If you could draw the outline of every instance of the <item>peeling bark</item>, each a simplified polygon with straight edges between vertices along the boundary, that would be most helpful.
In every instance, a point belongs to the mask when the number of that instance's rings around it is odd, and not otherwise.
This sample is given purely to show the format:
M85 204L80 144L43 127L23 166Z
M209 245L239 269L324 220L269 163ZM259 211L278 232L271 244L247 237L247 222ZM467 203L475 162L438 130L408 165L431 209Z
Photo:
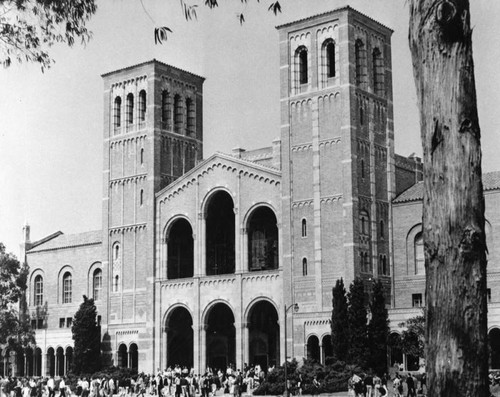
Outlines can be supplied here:
M484 226L484 203L481 170L480 132L476 102L469 7L469 0L410 0L410 22L409 39L420 110L424 165L424 195L423 226L426 267L426 304L427 308L426 353L426 365L428 373L429 396L450 397L489 397L488 374L486 276L486 248Z

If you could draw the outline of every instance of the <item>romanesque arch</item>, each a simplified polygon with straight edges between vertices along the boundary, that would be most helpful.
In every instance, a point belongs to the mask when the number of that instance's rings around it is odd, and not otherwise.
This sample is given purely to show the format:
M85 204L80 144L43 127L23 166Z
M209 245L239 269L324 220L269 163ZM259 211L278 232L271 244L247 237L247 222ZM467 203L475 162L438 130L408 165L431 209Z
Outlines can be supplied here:
M322 341L322 363L325 364L329 361L329 359L333 357L333 346L332 344L331 335L329 334L323 336Z
M173 367L176 365L185 366L189 368L193 366L193 323L192 316L186 308L182 307L177 307L171 312L166 321L167 339L167 366Z
M490 369L500 369L500 328L493 328L489 331L488 336L490 355Z
M396 332L392 332L389 336L388 347L389 345L390 357L390 366L394 366L396 364L402 364L403 362L403 354L401 348L401 338L400 334Z
M278 269L278 229L276 215L268 206L260 206L253 210L249 217L247 225L248 235L248 262L250 271Z
M318 362L320 362L320 352L319 339L316 335L312 335L308 337L307 342L307 358L310 360L314 360Z
M234 205L232 197L226 191L218 190L209 198L206 208L206 275L229 274L235 272L235 222Z
M214 369L225 369L228 365L236 363L236 332L234 323L235 321L234 315L230 307L224 303L217 303L210 308L206 318L206 361L208 366Z
M168 279L172 279L193 277L194 271L194 255L193 232L191 225L185 218L177 218L168 229L167 242L167 275Z
M278 320L278 314L274 305L267 301L261 300L251 306L247 320L248 330L249 358L250 365L255 365L259 364L261 368L267 368L270 366L279 365L280 349L280 341L279 336L280 332Z

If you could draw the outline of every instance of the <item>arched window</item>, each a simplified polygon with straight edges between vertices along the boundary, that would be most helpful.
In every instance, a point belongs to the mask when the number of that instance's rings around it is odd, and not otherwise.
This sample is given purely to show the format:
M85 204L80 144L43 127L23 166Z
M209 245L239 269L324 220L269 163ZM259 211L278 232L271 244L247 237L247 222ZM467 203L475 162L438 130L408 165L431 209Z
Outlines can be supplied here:
M363 107L360 107L359 110L359 117L360 125L364 125L364 111Z
M119 243L115 243L113 247L113 261L118 261L120 258L120 247Z
M119 290L119 275L115 275L113 282L113 288L114 292L118 292Z
M161 117L162 124L162 128L164 128L168 130L172 130L171 101L171 97L170 93L166 90L163 90L162 93Z
M380 220L379 225L380 238L384 238L385 234L385 225L383 220Z
M366 54L365 47L363 40L357 39L355 43L355 67L356 85L362 85L365 81Z
M145 121L146 115L146 92L145 90L141 90L139 93L138 109L139 113L139 121Z
M192 99L187 97L186 102L186 113L187 121L186 119L187 130L186 135L190 136L194 136L195 134L195 114L194 103Z
M375 94L379 95L383 95L384 91L384 72L382 55L379 49L375 48L372 53L373 83L373 89Z
M418 233L415 237L414 244L415 269L415 274L425 274L425 258L424 254L423 235L422 233Z
M363 209L360 213L359 217L360 223L360 233L365 236L369 236L370 234L370 224L369 217L368 213L364 210Z
M122 101L120 96L117 96L114 101L113 120L113 124L115 128L119 128L121 125L121 107Z
M273 211L267 207L259 207L253 211L249 218L247 229L248 231L248 255L249 271L277 269L279 265L278 260L278 233L277 220Z
M35 306L39 306L43 305L43 276L39 275L35 277L34 284L34 304Z
M301 228L301 233L302 237L307 237L307 223L306 219L302 219Z
M100 269L96 269L93 274L93 297L94 301L96 301L102 299L102 270Z
M308 82L308 52L306 48L307 47L302 46L297 49L296 54L298 65L299 84L307 84Z
M66 272L63 277L63 286L62 293L63 291L62 301L64 304L73 302L72 301L72 277L71 273L67 272Z
M369 252L365 252L363 256L363 266L364 272L369 273L371 273L373 270L371 265L371 261L370 256L368 253Z
M183 120L183 114L182 103L180 95L175 95L174 100L174 132L178 133L180 134L182 130Z
M143 204L144 198L144 191L142 188L140 191L140 206L144 205Z
M307 276L308 275L307 258L303 258L302 263L302 272L303 276Z
M365 178L365 166L364 159L361 159L360 165L361 173L361 177L364 178Z
M140 153L140 164L143 165L144 163L144 148L141 148Z
M336 44L331 40L327 41L325 46L326 54L326 67L327 77L330 78L335 77L336 73L335 45Z
M132 124L133 122L134 102L134 95L131 93L130 92L127 96L126 107L126 120L128 124Z

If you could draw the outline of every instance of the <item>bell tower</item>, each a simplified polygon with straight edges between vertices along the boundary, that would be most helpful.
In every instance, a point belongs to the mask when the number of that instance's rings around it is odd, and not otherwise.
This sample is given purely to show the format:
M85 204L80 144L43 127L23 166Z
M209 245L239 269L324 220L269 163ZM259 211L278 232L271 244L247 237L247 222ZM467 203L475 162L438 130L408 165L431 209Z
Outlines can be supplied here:
M104 142L103 187L103 260L109 294L107 312L103 319L103 334L108 333L111 343L110 355L114 365L124 365L126 359L129 367L139 366L139 371L154 372L153 363L138 357L153 357L154 339L154 328L155 222L155 194L196 165L202 159L202 90L203 78L163 63L153 60L135 66L104 74Z
M389 266L389 204L394 191L393 111L391 77L391 30L348 6L278 27L280 38L282 174L282 212L284 302L287 306L298 302L301 311L294 317L294 355L307 356L302 343L306 335L324 333L331 315L331 292L336 280L342 277L347 287L356 276L365 279L382 278L390 289ZM308 348L315 344L320 350L321 341L307 342Z

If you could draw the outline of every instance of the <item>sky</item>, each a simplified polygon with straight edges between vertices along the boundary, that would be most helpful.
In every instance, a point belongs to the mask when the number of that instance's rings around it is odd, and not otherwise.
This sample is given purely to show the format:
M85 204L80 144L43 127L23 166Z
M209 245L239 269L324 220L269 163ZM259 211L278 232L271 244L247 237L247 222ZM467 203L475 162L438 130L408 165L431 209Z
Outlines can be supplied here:
M219 0L220 6L211 11L199 0L198 20L186 22L178 0L97 0L99 9L88 25L94 37L85 47L57 45L50 50L56 63L43 74L37 64L16 64L0 72L0 239L12 253L18 254L25 222L31 226L31 240L35 241L57 231L73 233L100 229L102 220L103 86L101 74L156 58L161 61L205 77L204 92L204 158L217 151L230 152L235 146L250 149L267 146L279 135L279 62L277 25L349 5L393 29L392 44L395 146L400 155L421 154L418 112L407 39L408 25L408 7L405 0L281 0L283 13L276 16L266 9L272 0L249 0L246 6L238 0ZM500 1L476 0L470 2L477 93L483 152L483 171L500 170L500 118L496 116L500 102L498 71L500 63L500 46L495 45L499 32ZM163 45L154 45L154 26L167 26L174 31ZM243 11L246 21L241 27L236 14Z

